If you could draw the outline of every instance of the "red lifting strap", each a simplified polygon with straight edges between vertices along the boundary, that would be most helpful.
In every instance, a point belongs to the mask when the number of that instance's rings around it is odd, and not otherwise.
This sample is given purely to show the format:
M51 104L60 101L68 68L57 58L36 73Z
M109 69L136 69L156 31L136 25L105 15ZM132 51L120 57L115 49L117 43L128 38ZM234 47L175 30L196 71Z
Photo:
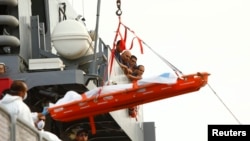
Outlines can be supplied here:
M142 41L135 33L135 32L128 27L122 23L121 23L124 27L126 32L128 29L130 32L134 34L135 37L132 39L131 45L129 49L130 51L133 47L133 43L134 39L137 39L140 46L141 53L143 54L143 50Z
M109 72L111 75L113 63L115 55L114 57L114 53L116 46L117 38L119 34L120 38L120 41L121 39L120 45L123 51L124 50L126 49L126 42L123 38L120 32L121 19L119 15L119 23L117 28L116 33L113 44L113 46L110 58L111 58L109 65L110 63L110 72ZM126 36L125 34L125 38L126 40Z
M134 37L132 40L131 45L129 50L130 50L134 47L133 46L134 39L137 39L139 43L142 55L143 53L142 40L138 37Z
M132 40L129 50L131 50L133 47L134 43L134 39L137 39L138 42L140 47L141 52L143 55L143 50L142 41L139 37L135 35L135 32L131 30L121 22L121 18L119 15L119 22L118 27L116 31L116 34L114 39L113 46L110 58L111 58L109 65L110 63L110 72L109 72L111 75L112 70L114 55L114 51L115 49L118 36L119 35L121 41L120 44L121 49L124 50L126 49L126 45L127 35L128 33L127 32L129 31L134 34L135 37ZM124 37L124 39L120 31L121 25L125 28Z

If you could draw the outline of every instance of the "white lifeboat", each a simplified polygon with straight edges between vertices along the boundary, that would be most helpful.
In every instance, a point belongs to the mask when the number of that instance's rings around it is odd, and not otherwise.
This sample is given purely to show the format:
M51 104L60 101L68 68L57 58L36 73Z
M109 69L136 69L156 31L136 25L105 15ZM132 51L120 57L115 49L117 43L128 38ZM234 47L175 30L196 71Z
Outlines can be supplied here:
M83 23L80 22L75 20L66 20L57 24L53 31L52 36L52 42L54 47L58 54L68 59L72 60L80 58L80 57L88 55L93 54L93 48L91 45L92 41L90 36L86 28Z

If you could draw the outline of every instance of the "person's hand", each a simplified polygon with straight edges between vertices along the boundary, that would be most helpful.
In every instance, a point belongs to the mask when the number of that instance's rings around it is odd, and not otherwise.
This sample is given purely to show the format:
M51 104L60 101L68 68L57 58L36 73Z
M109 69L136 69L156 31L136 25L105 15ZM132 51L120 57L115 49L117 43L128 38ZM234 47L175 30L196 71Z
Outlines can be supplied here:
M38 115L38 120L45 120L46 119L45 115L41 114L43 113L38 113L37 117Z
M129 68L128 69L127 68L128 74L132 74L134 72Z

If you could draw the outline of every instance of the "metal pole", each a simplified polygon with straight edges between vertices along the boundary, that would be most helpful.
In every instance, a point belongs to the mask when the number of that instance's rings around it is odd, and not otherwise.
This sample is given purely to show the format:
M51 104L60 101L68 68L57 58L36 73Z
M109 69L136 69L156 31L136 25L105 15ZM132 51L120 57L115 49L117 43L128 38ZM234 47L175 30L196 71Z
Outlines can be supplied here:
M97 7L96 23L95 34L94 50L93 61L91 67L91 72L93 75L97 75L96 64L96 58L97 58L96 54L97 48L97 44L99 36L98 37L99 22L100 8L100 6L101 0L98 0Z

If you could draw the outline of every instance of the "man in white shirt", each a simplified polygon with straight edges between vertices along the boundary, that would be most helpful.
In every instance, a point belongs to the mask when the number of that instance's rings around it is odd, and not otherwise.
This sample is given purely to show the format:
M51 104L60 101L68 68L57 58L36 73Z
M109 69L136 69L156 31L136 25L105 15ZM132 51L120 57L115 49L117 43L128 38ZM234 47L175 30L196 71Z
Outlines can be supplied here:
M17 116L15 117L23 120L32 126L37 128L41 133L44 136L51 141L62 141L55 135L47 131L43 131L42 129L38 129L42 127L43 128L45 124L44 122L45 118L45 115L41 113L34 112L32 113L30 109L23 101L24 100L27 98L27 93L28 89L27 84L20 80L14 80L10 88L7 92L7 93L0 102L0 106L2 106L13 116Z
M27 98L27 94L28 88L26 84L23 81L19 80L14 80L10 88L7 92L7 93L0 102L1 105L5 107L10 114L15 116L29 123L33 126L34 126L34 123L40 119L45 119L45 117L42 113L38 113L36 112L32 113L30 109L23 101L24 100Z

